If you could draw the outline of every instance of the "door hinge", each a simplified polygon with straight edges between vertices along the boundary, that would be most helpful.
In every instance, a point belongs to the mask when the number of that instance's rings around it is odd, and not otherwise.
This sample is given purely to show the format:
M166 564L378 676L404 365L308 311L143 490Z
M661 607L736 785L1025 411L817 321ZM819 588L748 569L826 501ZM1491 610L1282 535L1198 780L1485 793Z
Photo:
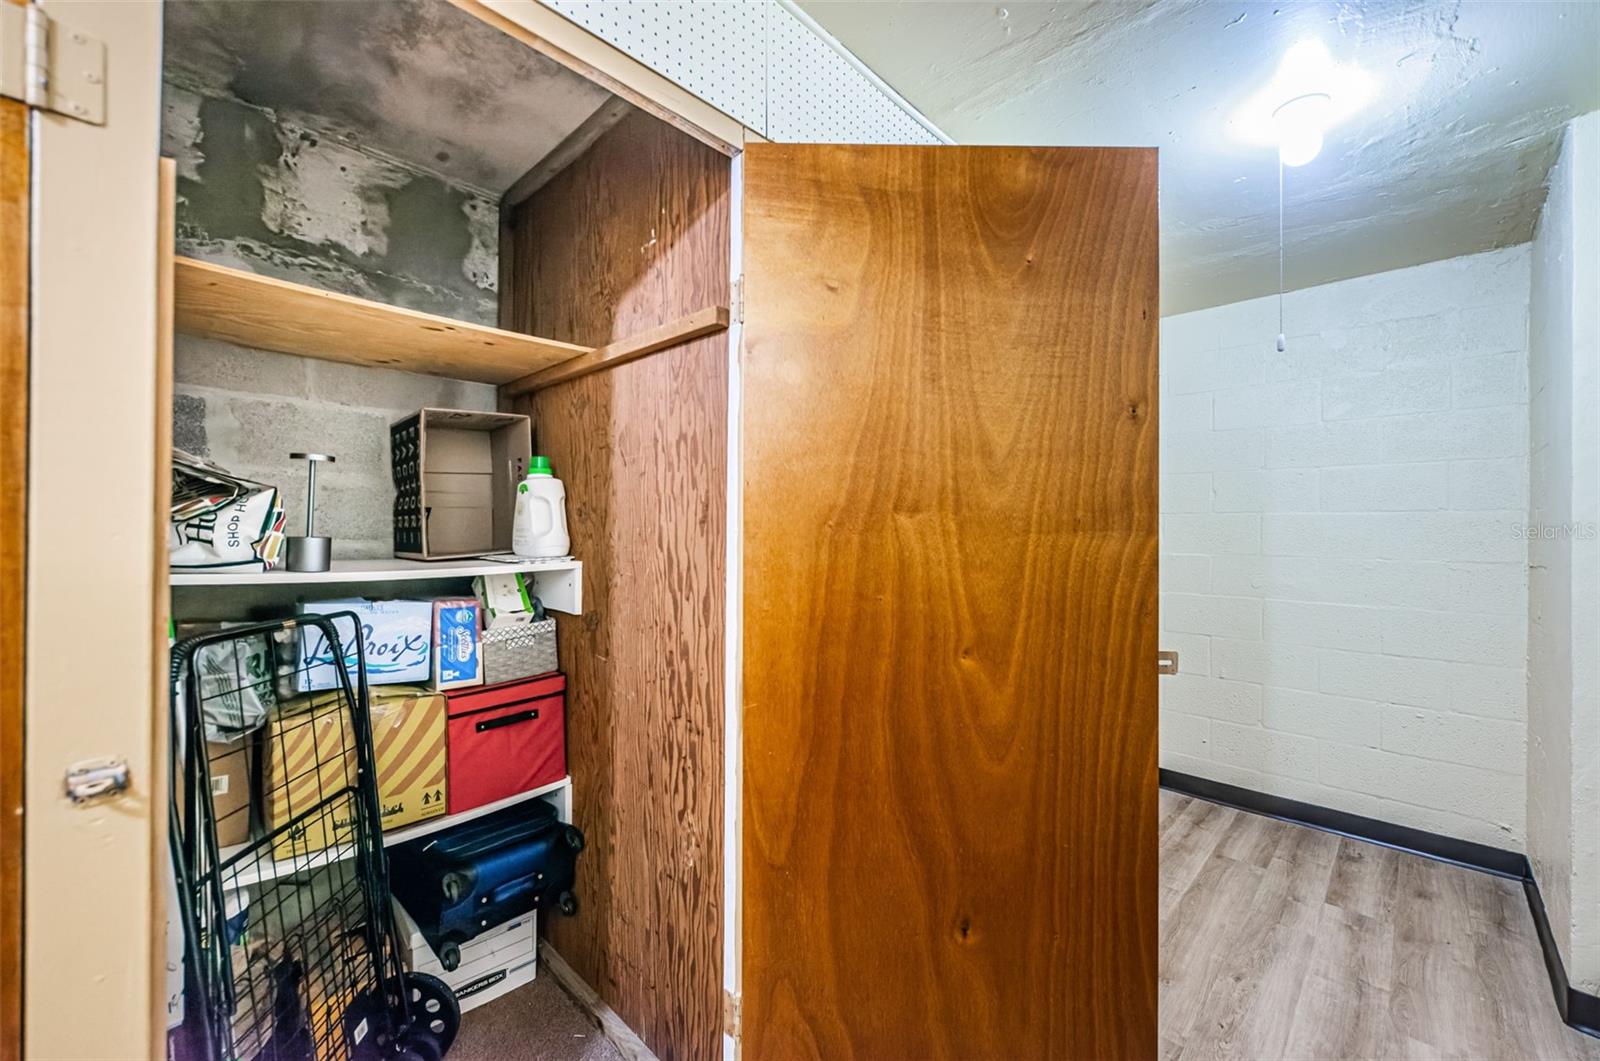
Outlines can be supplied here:
M29 106L100 126L105 122L106 47L102 41L56 22L36 4L20 5L0 2L0 95L21 101Z
M740 997L726 990L723 991L724 1034L735 1039L740 1038Z
M745 284L744 276L742 272L734 281L734 317L737 322L742 324L745 319L744 292Z

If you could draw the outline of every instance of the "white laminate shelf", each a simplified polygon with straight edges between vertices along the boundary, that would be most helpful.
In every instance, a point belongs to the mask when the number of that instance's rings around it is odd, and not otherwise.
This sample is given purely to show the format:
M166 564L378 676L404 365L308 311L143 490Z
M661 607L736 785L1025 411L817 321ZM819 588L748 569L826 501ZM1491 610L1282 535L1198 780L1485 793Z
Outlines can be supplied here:
M383 845L388 847L450 828L533 799L546 798L555 805L560 821L571 822L571 779L569 775L556 782L460 813L447 815L383 833ZM224 875L223 886L227 891L254 886L282 877L310 872L353 857L355 848L350 844L339 844L295 858L280 860L263 859L243 869L236 875ZM244 850L246 844L220 850L219 855L223 863Z
M470 578L479 575L523 573L532 575L542 602L551 610L574 614L582 614L582 562L574 559L498 561L479 558L459 560L417 561L394 558L335 560L327 572L298 572L281 569L266 571L227 569L197 569L175 570L169 574L172 588L212 586L277 588L312 585L355 586L372 583Z

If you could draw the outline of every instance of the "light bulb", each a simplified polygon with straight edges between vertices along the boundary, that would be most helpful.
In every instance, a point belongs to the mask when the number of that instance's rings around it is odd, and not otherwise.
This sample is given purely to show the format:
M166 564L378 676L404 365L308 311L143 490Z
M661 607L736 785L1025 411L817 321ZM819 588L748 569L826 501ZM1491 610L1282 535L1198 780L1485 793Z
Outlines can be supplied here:
M1328 123L1331 100L1327 93L1306 93L1286 101L1274 110L1272 117L1278 140L1280 159L1284 165L1292 167L1304 165L1316 157L1324 144L1324 133Z
M1320 41L1313 38L1297 42L1284 55L1271 79L1240 104L1228 123L1232 135L1243 143L1276 146L1293 137L1299 150L1285 153L1287 157L1298 157L1309 149L1311 137L1298 133L1301 127L1312 124L1323 136L1355 114L1375 96L1376 80L1355 66L1337 63Z
M1317 156L1324 143L1323 132L1317 127L1304 127L1285 134L1281 139L1279 145L1280 160L1285 166L1296 167L1307 164Z

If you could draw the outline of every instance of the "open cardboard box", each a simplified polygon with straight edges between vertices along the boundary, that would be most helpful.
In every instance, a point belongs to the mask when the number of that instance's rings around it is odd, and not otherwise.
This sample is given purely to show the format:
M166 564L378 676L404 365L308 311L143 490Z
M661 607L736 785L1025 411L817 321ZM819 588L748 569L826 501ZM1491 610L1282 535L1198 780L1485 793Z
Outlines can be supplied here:
M391 427L392 458L397 492L395 511L395 556L408 559L433 560L469 557L510 550L517 486L524 477L532 445L530 420L526 415L424 408Z

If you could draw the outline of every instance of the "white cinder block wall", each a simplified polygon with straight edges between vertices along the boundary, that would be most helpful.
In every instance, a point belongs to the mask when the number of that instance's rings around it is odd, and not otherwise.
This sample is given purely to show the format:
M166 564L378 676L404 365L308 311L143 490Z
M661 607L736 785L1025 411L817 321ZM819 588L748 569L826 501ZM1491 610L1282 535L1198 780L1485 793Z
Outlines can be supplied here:
M1573 121L1567 129L1533 246L1530 339L1531 502L1529 644L1528 853L1571 984L1586 992L1600 991L1600 539L1600 437L1595 420L1600 398L1600 112Z
M1286 298L1287 352L1276 352L1277 300L1260 299L1163 318L1161 349L1162 647L1180 651L1180 674L1160 679L1162 767L1495 846L1521 849L1524 835L1525 661L1527 645L1528 357L1529 250L1527 245L1300 290Z

